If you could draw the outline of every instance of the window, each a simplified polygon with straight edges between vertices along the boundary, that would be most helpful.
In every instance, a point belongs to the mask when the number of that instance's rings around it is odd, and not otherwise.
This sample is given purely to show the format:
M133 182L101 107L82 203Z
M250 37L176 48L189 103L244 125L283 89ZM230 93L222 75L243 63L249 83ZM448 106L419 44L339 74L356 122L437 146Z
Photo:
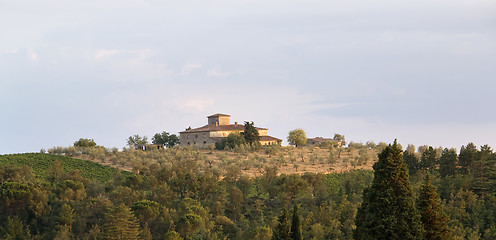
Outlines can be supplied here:
M195 138L198 138L198 135L195 135Z
M190 145L190 142L188 142L187 145Z
M206 133L204 133L203 136L203 138L206 138Z
M206 141L203 141L203 144L206 144Z
M189 135L187 135L187 139L189 139Z

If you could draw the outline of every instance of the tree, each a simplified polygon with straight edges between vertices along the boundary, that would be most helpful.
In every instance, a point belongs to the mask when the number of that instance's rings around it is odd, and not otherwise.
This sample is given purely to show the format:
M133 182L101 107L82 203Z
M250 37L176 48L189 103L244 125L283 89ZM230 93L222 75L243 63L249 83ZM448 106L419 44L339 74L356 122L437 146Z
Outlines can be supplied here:
M74 221L74 219L76 215L71 207L71 206L66 203L64 203L61 208L59 218L59 222L61 225L65 225L70 227Z
M165 146L169 148L173 147L179 143L179 138L174 134L169 134L169 133L165 131L161 133L156 133L152 138L152 142L153 144L157 144Z
M140 137L142 136L137 135L133 135L128 138L127 143L130 147L132 147L143 144L148 144L148 140L146 136Z
M427 174L425 182L421 188L419 197L416 203L416 206L420 213L423 226L424 230L425 230L424 235L426 240L438 240L451 239L450 231L447 225L448 217L444 214L440 197L436 190L436 187L431 184L429 174Z
M472 143L470 143L466 145L468 146L462 146L460 150L459 157L459 162L461 169L462 173L467 173L471 172L473 166L476 160L477 154L477 147Z
M289 143L289 144L294 145L297 147L305 145L307 141L306 134L304 130L302 129L296 129L289 132L289 135L287 139Z
M341 146L345 146L346 145L345 136L340 134L335 133L333 139L337 141L341 142Z
M12 240L18 240L31 239L31 236L28 228L27 227L25 228L23 223L21 219L17 216L12 217L8 216L6 225L2 230L3 234L3 238L1 239Z
M259 133L255 126L253 120L251 123L246 121L245 122L245 128L242 135L243 135L247 143L251 144L256 143L258 143L260 139Z
M96 146L96 144L93 139L80 138L78 141L74 142L74 147L92 147Z
M405 151L403 154L403 157L409 171L409 174L415 174L420 168L420 164L418 159L414 151L413 153L409 151Z
M496 189L496 155L493 151L488 145L483 145L485 146L481 146L480 151L477 152L477 156L472 168L472 173L474 177L474 183L472 187L471 187L474 192L480 194L492 194Z
M418 210L415 208L412 190L409 180L407 168L402 157L402 151L395 139L393 144L385 148L379 155L379 160L373 165L374 173L374 178L371 186L364 191L362 205L359 209L356 216L356 224L357 226L353 235L355 239L388 239L392 240L401 239L423 239L423 229Z
M246 143L244 136L243 136L238 132L232 132L225 138L223 138L220 142L216 142L215 145L216 149L220 150L224 150L227 147L232 149L236 147Z
M455 149L451 149L445 148L442 152L442 154L439 160L439 171L441 178L445 178L447 176L453 176L456 174L457 164L457 154Z
M420 165L421 165L422 169L432 169L436 166L437 162L436 151L433 147L429 146L427 150L426 150L422 153Z
M117 239L121 240L128 239L138 239L139 235L139 225L138 221L132 212L130 208L123 204L120 204L105 215L105 217L102 235L103 239Z
M278 223L272 236L272 240L291 240L291 234L290 236L291 228L289 221L287 209L283 209L281 215L278 220Z
M298 208L296 204L294 204L292 219L291 226L291 232L290 232L292 240L302 240L302 235L301 230L300 221L298 213Z

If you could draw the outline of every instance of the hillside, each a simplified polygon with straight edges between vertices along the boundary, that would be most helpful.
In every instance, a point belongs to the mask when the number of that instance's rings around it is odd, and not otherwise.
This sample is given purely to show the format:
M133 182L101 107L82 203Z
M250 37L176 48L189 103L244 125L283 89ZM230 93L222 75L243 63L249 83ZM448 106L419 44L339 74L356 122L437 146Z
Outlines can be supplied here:
M80 170L83 177L97 180L101 182L105 182L112 179L114 176L116 169L89 161L86 160L76 159L64 156L48 154L34 153L27 153L23 154L0 155L0 166L11 164L13 165L28 166L32 168L36 175L42 177L46 177L47 171L56 161L59 161L66 172L70 172L76 170Z
M250 177L260 176L264 173L266 168L276 167L279 174L327 173L337 173L360 169L371 170L373 164L376 160L379 147L369 147L361 145L357 147L337 148L328 148L310 147L300 148L273 146L254 151L242 148L225 151L210 149L195 149L189 148L157 149L144 151L129 149L122 151L114 151L99 147L92 148L86 151L79 151L71 148L74 147L52 149L48 151L57 154L64 154L71 157L93 161L100 164L135 172L154 164L173 164L174 161L190 156L195 159L201 170L210 169L222 175L237 168L243 175Z

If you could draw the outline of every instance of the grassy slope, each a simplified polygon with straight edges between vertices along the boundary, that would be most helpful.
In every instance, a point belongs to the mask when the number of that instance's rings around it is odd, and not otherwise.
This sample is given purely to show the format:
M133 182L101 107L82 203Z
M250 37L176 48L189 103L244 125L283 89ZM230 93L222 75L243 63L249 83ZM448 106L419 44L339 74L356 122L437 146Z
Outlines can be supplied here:
M67 173L74 170L80 170L83 177L97 180L103 182L110 180L114 177L116 169L85 160L74 159L69 157L48 154L34 153L26 153L22 154L0 155L0 166L12 164L13 165L18 165L22 166L26 165L31 167L35 173L41 177L45 177L49 168L57 161L61 162L62 166Z

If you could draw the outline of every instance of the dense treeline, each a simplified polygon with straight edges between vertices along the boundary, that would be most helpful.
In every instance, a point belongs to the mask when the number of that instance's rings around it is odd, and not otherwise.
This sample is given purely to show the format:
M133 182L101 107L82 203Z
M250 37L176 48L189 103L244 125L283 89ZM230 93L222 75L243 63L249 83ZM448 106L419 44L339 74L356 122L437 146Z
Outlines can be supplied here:
M64 170L56 161L44 175L36 175L29 166L1 165L0 170L0 217L1 237L5 239L242 239L271 239L278 228L282 214L287 211L287 218L292 217L296 205L302 239L353 239L357 210L361 206L363 190L370 186L375 173L369 170L354 170L342 173L322 174L311 173L295 174L278 174L278 165L265 165L260 176L250 178L242 174L241 169L235 165L226 165L223 171L205 166L205 153L188 149L160 149L164 154L155 161L144 161L132 167L137 174L122 174L116 171L111 180L102 182L83 177L81 172ZM402 155L410 171L410 182L414 198L418 199L420 195L432 194L433 189L425 186L426 173L430 173L430 182L437 188L453 239L496 239L496 198L494 194L494 168L495 155L487 145L478 149L471 144L462 147L460 153L449 149L436 149L422 146L417 151L410 145ZM54 155L36 154L41 158Z

